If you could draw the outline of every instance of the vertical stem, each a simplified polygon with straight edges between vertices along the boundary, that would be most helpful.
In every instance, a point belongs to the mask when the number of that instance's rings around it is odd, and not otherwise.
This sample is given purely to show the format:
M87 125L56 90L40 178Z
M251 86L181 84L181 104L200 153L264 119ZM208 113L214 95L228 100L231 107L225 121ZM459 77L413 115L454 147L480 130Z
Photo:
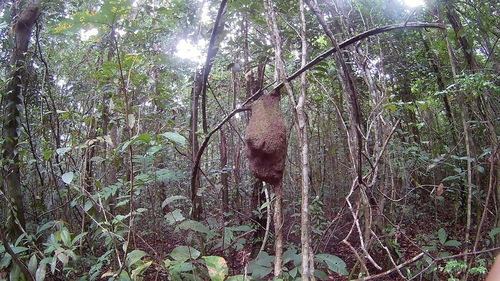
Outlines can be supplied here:
M307 118L304 109L307 88L306 83L306 73L302 73L300 77L301 93L296 107L299 136L299 142L301 146L302 181L301 206L301 233L302 255L302 281L308 281L314 279L314 261L313 252L311 251L309 209L309 193L310 185L309 176L308 145L307 122ZM303 68L307 62L307 45L306 30L305 9L304 0L300 0L301 30L301 42L302 46L301 65Z
M459 92L459 97L460 111L462 120L462 124L465 138L465 145L467 157L467 196L466 219L465 243L468 243L470 238L471 219L472 185L472 175L471 150L470 143L471 139L470 134L470 130L467 123L469 119L468 112L465 103L465 97L463 92ZM447 47L451 65L453 77L456 78L458 69L458 65L456 57L451 45L447 37L446 36ZM464 261L467 262L467 255L464 256ZM465 248L465 253L469 252L468 251L468 247Z
M274 277L279 279L282 274L282 267L283 245L283 233L282 228L283 224L282 211L282 184L280 183L274 187L275 191L275 208L274 213L275 239L275 249L274 272Z

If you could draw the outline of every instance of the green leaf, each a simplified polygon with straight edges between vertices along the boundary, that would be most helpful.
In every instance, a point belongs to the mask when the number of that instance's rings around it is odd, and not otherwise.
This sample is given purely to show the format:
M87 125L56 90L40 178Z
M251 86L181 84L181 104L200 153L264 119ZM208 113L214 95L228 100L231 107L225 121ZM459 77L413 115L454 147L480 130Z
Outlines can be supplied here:
M37 233L38 234L51 227L57 222L55 221L50 221L46 223L38 228Z
M183 262L188 260L191 259L196 259L200 256L200 252L197 250L191 247L187 246L179 246L172 250L170 254L171 257L177 261Z
M186 138L179 134L174 132L167 132L165 133L159 134L159 136L162 136L175 143L177 143L183 146L187 145L185 144L187 143Z
M85 203L84 208L85 212L88 212L93 206L93 204L91 200L87 200Z
M128 266L129 267L130 267L137 262L147 255L147 253L141 250L136 249L127 254L126 262Z
M231 276L226 279L226 281L245 281L245 276L243 275L237 275L235 276Z
M174 211L170 212L167 214L165 216L167 220L170 225L181 222L186 219L185 218L182 214L181 211L182 210L176 209Z
M43 281L45 279L46 273L46 264L40 264L37 269L35 275L35 280L38 281Z
M145 271L152 263L152 261L148 261L148 262L143 263L137 266L138 267L131 271L133 272L132 273L131 276L132 280L138 280L138 278L137 277Z
M492 241L494 241L495 236L500 233L500 228L496 228L492 229L489 233L489 236Z
M30 259L28 263L28 270L29 270L31 274L35 274L37 269L38 264L38 260L36 254L33 254Z
M72 149L71 147L68 147L64 148L60 148L56 149L56 152L59 156L63 156Z
M274 260L274 257L269 255L267 252L263 251L257 256L257 258L253 261L257 264L263 266L267 266L271 267Z
M315 269L314 274L315 276L321 280L327 280L329 279L327 274L323 271Z
M252 278L257 280L261 280L268 275L273 271L273 268L260 265L255 262L252 262L248 267L248 272L252 274Z
M0 269L2 269L7 268L10 264L12 259L11 255L10 255L6 253L5 253L0 261Z
M16 246L18 247L12 247L13 252L16 254L18 254L24 252L28 250L28 248L24 247Z
M460 247L462 245L461 242L460 242L456 240L450 240L446 241L443 245L449 247L447 246L452 247Z
M288 262L293 261L294 265L299 266L297 265L301 264L301 256L297 254L297 250L296 250L292 248L289 249L283 253L283 265L286 265Z
M224 258L217 256L204 256L203 258L208 269L209 274L212 281L223 281L228 273L228 269L227 264Z
M75 237L74 237L71 243L73 245L81 239L88 233L86 232L84 232L79 234Z
M15 263L11 269L9 276L10 281L16 281L20 280L20 268Z
M441 227L438 231L438 234L439 242L444 245L445 241L446 243L447 236L446 231L442 228Z
M68 172L62 175L62 179L64 183L69 184L73 181L74 175L74 173L72 172Z
M319 261L321 261L325 262L328 267L328 269L332 271L343 275L347 275L348 273L346 268L346 264L343 260L338 257L334 255L326 254L319 254L314 257Z
M177 200L183 199L187 200L188 199L184 196L176 195L177 196L173 196L169 197L162 202L162 208L163 208L169 204Z
M43 151L43 159L44 161L48 161L50 159L54 152L53 150L47 150Z
M151 136L149 134L145 133L140 135L139 135L135 137L134 136L134 141L141 141L145 143L149 143L151 140Z
M186 220L179 225L179 228L185 230L193 230L202 233L206 233L206 234L210 233L210 230L206 226L201 223L197 221L190 220Z
M58 240L63 241L64 245L69 246L70 246L71 240L70 236L71 238L70 232L65 228L63 228L59 231L58 236Z

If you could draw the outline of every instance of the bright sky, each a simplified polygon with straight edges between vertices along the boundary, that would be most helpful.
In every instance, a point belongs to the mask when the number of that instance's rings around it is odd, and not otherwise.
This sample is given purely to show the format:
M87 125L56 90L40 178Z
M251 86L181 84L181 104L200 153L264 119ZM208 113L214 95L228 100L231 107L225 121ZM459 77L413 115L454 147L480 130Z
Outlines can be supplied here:
M198 44L193 44L190 40L182 39L177 43L175 55L180 58L185 59L187 59L197 63L202 64L205 59L205 55L200 51L206 49L207 41L202 39L203 40L198 41Z
M403 3L407 6L411 8L419 7L420 6L424 6L425 4L425 0L403 0Z

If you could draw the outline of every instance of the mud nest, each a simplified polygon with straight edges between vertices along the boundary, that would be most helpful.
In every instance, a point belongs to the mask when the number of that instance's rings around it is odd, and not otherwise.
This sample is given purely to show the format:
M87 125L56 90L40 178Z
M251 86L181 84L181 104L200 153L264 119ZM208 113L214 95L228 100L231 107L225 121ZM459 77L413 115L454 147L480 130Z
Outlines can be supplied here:
M278 92L271 95L266 95L257 100L252 106L252 115L247 128L245 140L246 144L246 152L249 162L251 172L255 177L276 187L280 185L282 180L285 163L287 145L285 124L280 112L279 105L280 98Z

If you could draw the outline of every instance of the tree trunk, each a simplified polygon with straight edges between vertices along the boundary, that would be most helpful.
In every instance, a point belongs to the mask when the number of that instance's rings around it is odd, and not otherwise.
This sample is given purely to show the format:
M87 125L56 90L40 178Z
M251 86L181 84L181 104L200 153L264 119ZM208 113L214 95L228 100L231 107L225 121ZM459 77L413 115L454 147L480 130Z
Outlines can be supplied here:
M24 206L21 185L20 169L18 163L20 159L17 153L17 146L19 142L19 133L22 128L20 121L21 116L20 109L23 106L21 97L27 86L28 82L25 74L27 65L26 60L26 54L33 28L39 14L39 9L38 4L32 3L27 6L18 17L12 28L14 35L14 45L11 58L11 66L10 81L6 87L3 130L4 143L3 148L3 160L7 162L3 166L3 190L13 205L10 209L11 213L7 225L7 232L12 240L22 233L25 226Z
M222 196L222 206L221 210L222 212L222 216L220 217L224 218L224 213L228 211L229 197L229 185L228 176L229 176L225 169L227 165L228 161L227 148L227 144L226 137L223 130L221 128L220 133L220 162L221 174Z
M306 101L306 94L307 90L306 81L306 73L302 73L300 77L301 93L296 107L299 139L299 143L301 147L300 157L301 158L302 180L301 205L301 234L302 256L302 280L305 281L314 280L314 254L312 251L310 233L309 204L309 195L310 185L309 174L310 170L309 163L309 158L307 117L305 113L304 108ZM307 47L305 9L304 0L300 0L301 30L301 44L302 48L301 61L301 67L305 66L307 62Z

